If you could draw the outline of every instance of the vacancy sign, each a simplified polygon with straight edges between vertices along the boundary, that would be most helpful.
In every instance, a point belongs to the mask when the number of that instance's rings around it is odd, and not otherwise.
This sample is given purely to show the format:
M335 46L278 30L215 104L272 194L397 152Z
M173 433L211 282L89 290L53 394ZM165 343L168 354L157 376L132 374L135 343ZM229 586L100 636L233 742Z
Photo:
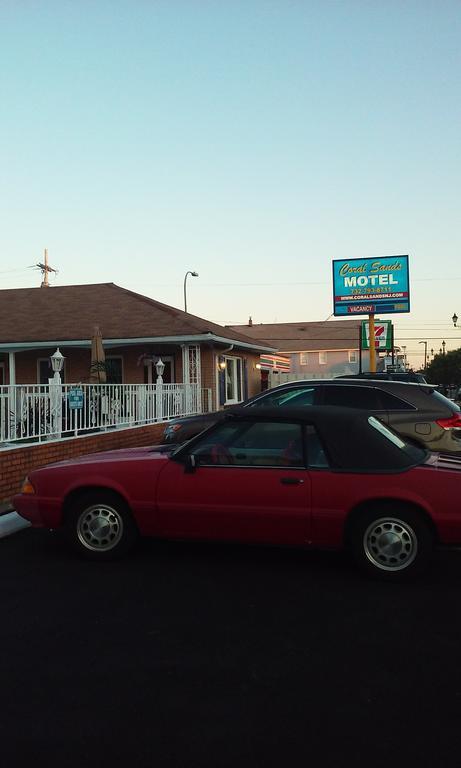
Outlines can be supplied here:
M382 321L375 319L375 348L378 350L391 350L392 346L392 322L388 320ZM369 349L369 321L362 321L362 349Z

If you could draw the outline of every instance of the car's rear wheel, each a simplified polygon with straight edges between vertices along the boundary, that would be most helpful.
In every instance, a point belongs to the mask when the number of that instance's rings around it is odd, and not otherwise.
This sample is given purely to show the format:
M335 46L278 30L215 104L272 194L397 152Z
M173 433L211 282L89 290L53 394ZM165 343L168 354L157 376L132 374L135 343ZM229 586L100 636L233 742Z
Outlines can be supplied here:
M418 512L404 506L388 504L363 511L354 518L349 531L349 545L357 563L370 574L381 579L392 581L407 579L420 572L429 564L434 548L434 536L429 526Z
M108 492L95 492L78 497L71 506L65 518L65 531L67 539L78 553L88 558L98 560L111 559L126 553L134 544L138 536L138 532L128 507L124 500L115 494Z

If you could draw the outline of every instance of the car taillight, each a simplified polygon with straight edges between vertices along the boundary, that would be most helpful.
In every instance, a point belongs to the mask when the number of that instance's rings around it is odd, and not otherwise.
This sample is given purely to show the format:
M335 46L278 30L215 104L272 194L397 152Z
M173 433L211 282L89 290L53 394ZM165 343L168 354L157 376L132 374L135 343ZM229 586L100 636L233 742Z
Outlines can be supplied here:
M461 413L457 413L446 419L439 419L435 422L444 429L448 430L449 429L461 429Z
M21 493L30 495L31 494L35 494L35 489L28 477L26 477L23 482L21 490Z

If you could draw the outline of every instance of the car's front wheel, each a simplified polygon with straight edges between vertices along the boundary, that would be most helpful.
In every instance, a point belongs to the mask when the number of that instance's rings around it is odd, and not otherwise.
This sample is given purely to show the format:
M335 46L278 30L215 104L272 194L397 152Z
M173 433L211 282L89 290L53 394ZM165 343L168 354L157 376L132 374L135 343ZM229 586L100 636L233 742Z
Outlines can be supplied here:
M125 553L133 546L138 536L138 532L128 507L122 498L109 492L96 492L86 494L77 498L69 508L65 518L65 531L68 541L78 553L88 558L99 560L110 559Z
M349 545L356 562L370 574L385 580L393 581L406 579L422 571L429 564L434 548L434 536L429 526L418 512L403 506L388 504L363 511L354 518L349 530Z

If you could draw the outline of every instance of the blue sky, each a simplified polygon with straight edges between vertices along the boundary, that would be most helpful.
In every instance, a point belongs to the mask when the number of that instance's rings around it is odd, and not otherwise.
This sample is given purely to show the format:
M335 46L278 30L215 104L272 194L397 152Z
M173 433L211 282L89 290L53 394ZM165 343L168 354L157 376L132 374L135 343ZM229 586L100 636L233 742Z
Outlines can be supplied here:
M206 0L37 2L0 0L1 175L0 208L0 287L39 286L40 274L26 268L49 250L50 263L59 269L55 285L111 281L181 308L184 272L196 269L200 276L188 280L188 310L221 323L290 321L325 319L332 311L331 263L332 259L410 254L412 314L395 316L396 336L415 355L421 338L437 349L443 336L451 349L461 343L461 332L450 327L453 311L461 316L460 143L461 2L410 0L319 2Z

